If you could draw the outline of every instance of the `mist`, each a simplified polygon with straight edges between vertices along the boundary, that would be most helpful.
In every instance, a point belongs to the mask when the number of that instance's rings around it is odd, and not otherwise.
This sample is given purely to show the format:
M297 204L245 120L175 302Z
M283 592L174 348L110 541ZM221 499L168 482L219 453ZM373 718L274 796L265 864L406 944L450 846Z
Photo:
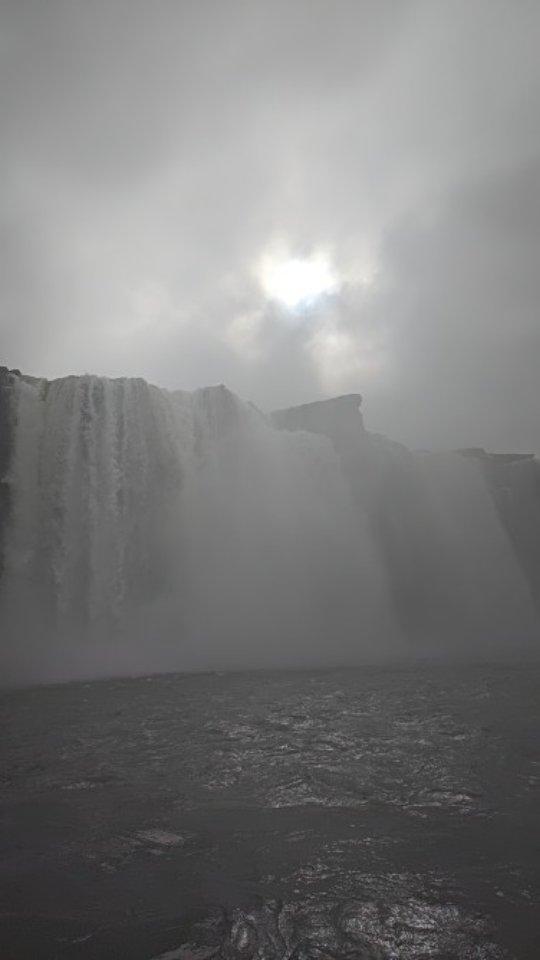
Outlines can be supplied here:
M539 621L533 598L540 595L536 557L515 525L524 509L530 532L538 527L538 462L528 457L503 457L503 463L482 453L419 454L364 429L359 394L282 410L269 417L221 385L190 392L160 390L142 380L71 377L49 382L7 373L12 429L9 474L9 512L4 530L0 614L7 641L2 650L3 676L12 682L178 671L329 666L425 658L518 657L535 651Z
M265 411L349 392L363 392L368 426L410 446L434 449L481 446L494 451L539 452L538 414L540 171L538 4L524 0L510 4L496 0L375 2L191 2L4 0L1 6L2 151L0 161L1 251L0 360L29 374L50 379L75 374L141 377L164 388L191 390L220 381ZM261 258L310 256L323 251L340 282L332 294L296 312L266 294L259 279Z
M13 470L13 521L7 543L2 616L8 635L18 639L4 652L26 679L150 672L169 669L233 669L350 661L391 652L394 631L382 565L365 518L355 508L351 491L329 438L277 431L257 409L240 401L223 386L189 393L166 393L139 381L108 381L87 377L34 385L17 380L18 408Z

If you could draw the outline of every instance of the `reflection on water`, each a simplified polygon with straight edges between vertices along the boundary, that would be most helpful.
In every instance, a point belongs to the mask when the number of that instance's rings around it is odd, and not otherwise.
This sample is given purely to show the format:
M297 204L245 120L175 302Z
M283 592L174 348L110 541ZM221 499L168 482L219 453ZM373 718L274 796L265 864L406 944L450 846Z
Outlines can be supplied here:
M539 956L538 796L540 780L540 669L527 667L433 667L158 677L71 684L8 692L2 695L3 853L0 877L3 904L2 937L12 958L184 958L360 958L466 960L533 960Z

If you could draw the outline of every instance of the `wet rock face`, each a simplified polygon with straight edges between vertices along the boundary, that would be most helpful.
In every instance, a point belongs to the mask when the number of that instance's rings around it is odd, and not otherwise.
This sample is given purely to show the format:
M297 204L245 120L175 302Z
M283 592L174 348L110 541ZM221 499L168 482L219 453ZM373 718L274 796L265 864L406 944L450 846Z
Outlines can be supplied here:
M512 543L519 563L528 581L535 605L540 611L540 464L533 454L491 454L480 448L471 448L458 451L462 456L475 459L480 465L492 494L500 518Z
M12 393L12 382L13 374L5 367L0 367L0 577L3 569L4 551L3 547L10 506L10 492L7 477L11 457L13 436L12 407L11 401Z
M343 396L276 411L271 415L274 423L278 428L294 431L301 430L321 434L330 438L338 449L350 443L355 448L361 435L365 433L360 407L363 397L359 394L349 394Z
M460 577L460 565L447 550L448 542L436 528L437 515L441 517L448 504L443 497L430 517L430 503L433 499L429 476L435 477L444 458L446 464L439 488L445 476L456 475L455 491L465 463L482 478L494 504L505 535L509 538L516 559L536 607L540 612L540 463L531 453L491 454L480 448L469 448L442 455L433 453L412 451L379 435L365 430L359 409L362 398L358 393L274 412L271 419L279 429L309 431L329 437L340 457L357 503L369 519L374 538L384 560L397 617L404 632L413 641L440 633L441 625L451 624L456 604L454 593ZM459 508L454 519L462 520Z

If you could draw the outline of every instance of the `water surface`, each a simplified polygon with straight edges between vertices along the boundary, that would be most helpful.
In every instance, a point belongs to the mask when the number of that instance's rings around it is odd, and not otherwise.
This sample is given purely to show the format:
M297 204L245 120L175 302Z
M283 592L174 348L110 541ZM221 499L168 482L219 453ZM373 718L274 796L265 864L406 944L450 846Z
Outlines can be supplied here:
M425 666L310 672L180 675L35 687L2 693L2 860L0 870L3 958L57 960L251 958L340 958L385 960L536 960L540 955L539 789L540 785L540 667L527 666Z

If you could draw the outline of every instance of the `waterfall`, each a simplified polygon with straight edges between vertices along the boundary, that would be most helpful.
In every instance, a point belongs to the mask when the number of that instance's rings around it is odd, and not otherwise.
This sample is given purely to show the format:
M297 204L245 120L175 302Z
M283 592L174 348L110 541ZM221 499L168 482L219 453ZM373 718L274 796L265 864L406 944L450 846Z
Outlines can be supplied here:
M536 634L538 625L525 580L479 466L456 455L420 455L364 432L355 402L353 420L332 434L335 410L302 429L302 414L277 424L221 386L189 392L160 390L139 379L108 379L81 375L48 382L16 378L13 387L13 448L8 476L10 509L0 600L3 671L9 679L35 679L177 669L210 669L352 662L452 649L490 651L501 644L510 647Z
M539 637L538 617L533 605L530 589L519 563L507 529L501 522L496 502L480 462L454 453L412 453L399 445L368 441L370 472L366 493L373 522L388 572L397 616L412 645L432 654L445 649L484 656L506 650L517 652L521 644ZM533 522L533 502L528 509Z
M338 660L352 658L360 633L363 649L389 645L397 632L390 613L384 574L364 518L357 512L337 454L328 439L305 433L293 434L277 431L260 412L220 386L191 392L165 392L136 379L111 380L85 376L30 384L21 379L15 384L15 443L10 476L13 499L2 591L2 619L9 637L3 655L8 671L62 677L74 673L254 665L327 661L329 649Z

